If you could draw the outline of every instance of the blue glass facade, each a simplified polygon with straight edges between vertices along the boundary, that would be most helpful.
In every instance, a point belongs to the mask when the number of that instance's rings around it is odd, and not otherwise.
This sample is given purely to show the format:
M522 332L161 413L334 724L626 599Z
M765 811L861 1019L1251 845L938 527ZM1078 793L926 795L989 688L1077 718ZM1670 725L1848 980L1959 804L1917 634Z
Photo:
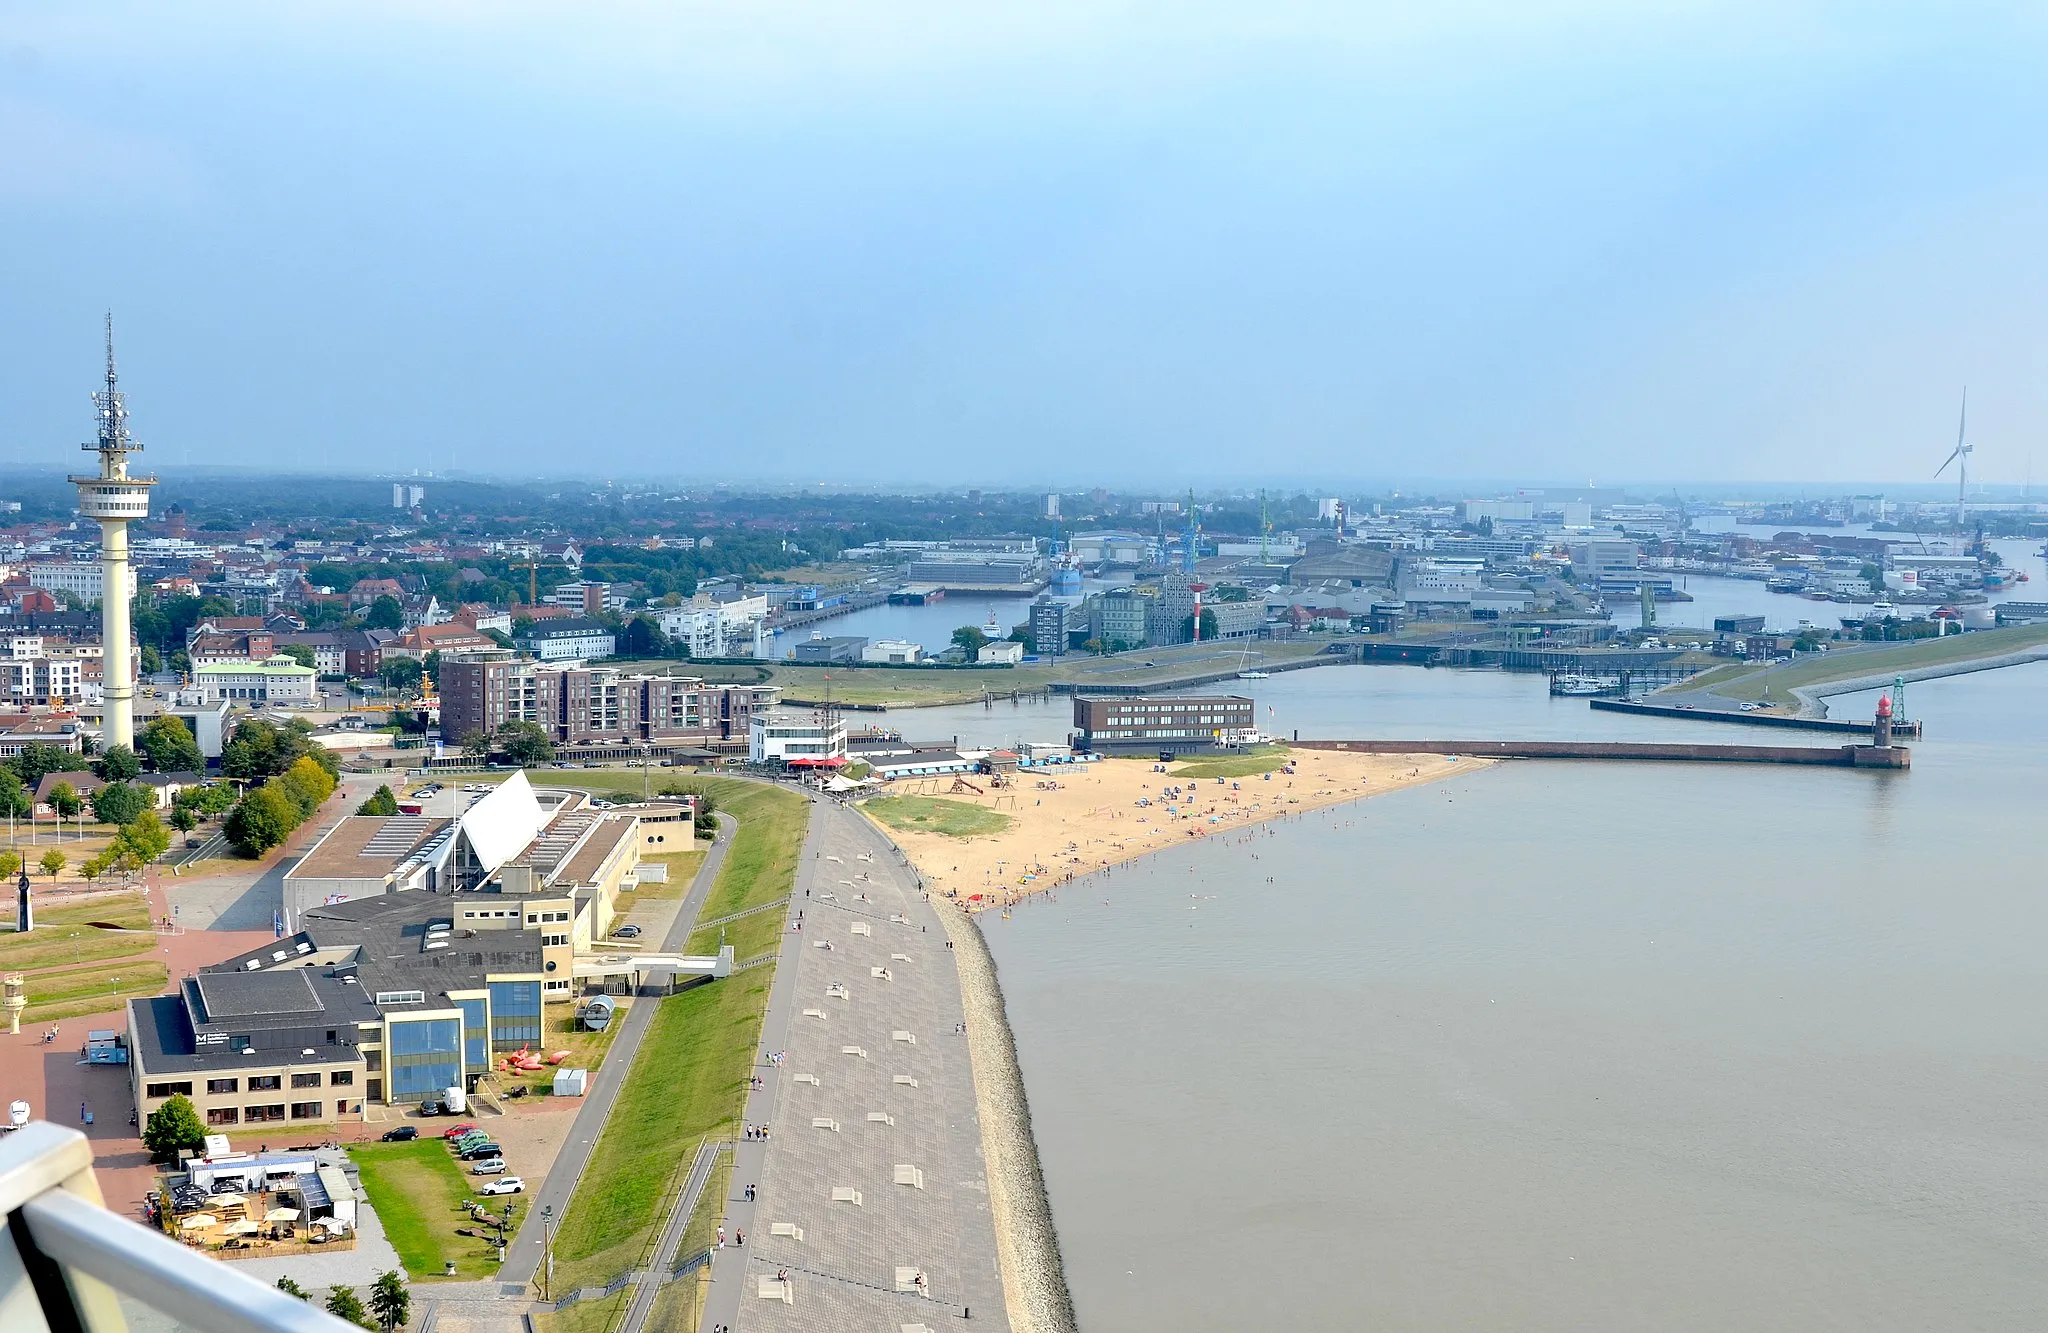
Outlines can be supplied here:
M389 1101L412 1101L462 1083L462 1022L453 1017L389 1021L385 1056Z
M463 1061L466 1071L473 1074L488 1072L490 1061L490 1038L487 1001L480 997L473 999L459 999L454 1002L463 1010Z
M523 1046L537 1046L542 1040L542 989L540 981L489 982L491 1043L494 1051L515 1050Z

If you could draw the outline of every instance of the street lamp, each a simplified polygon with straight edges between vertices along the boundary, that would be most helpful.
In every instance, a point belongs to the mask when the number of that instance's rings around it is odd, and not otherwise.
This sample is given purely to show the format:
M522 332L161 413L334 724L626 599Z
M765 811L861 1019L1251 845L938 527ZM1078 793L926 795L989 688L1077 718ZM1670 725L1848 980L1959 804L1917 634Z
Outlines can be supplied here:
M551 1243L552 1205L544 1204L541 1210L541 1218L543 1229L543 1260L540 1272L542 1289L541 1296L544 1300L552 1300L553 1259Z

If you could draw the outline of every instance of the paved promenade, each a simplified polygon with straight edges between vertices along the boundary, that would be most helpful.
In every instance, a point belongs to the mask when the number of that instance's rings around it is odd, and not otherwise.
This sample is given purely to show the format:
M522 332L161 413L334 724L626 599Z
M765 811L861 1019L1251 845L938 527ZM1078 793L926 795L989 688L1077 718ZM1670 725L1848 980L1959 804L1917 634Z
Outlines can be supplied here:
M770 1126L771 1138L740 1143L726 1211L725 1233L746 1232L746 1245L719 1250L702 1328L730 1325L741 1333L959 1327L1007 1328L988 1191L957 969L942 923L893 847L857 813L825 801L815 805L789 916L802 929L786 932L763 1034L764 1052L786 1052L779 1063L762 1062L763 1087L750 1096L747 1120Z

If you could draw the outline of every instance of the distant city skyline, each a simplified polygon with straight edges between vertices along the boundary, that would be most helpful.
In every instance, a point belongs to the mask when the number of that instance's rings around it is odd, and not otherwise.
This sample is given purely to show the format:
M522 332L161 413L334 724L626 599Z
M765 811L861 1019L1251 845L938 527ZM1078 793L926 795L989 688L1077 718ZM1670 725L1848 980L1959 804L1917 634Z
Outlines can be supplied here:
M1643 485L1932 490L1969 385L1973 483L2009 492L2031 482L2036 441L2048 442L2044 257L2048 21L2034 7L1991 3L1883 15L1848 5L1705 4L1675 15L1602 0L1571 6L1289 4L1115 9L1055 1L1026 8L627 5L566 16L539 6L379 5L310 10L129 4L13 14L0 37L1 452L19 469L70 467L89 433L102 311L114 307L144 472L213 465L310 473L707 480L1006 486L1427 485L1476 489L1522 474Z

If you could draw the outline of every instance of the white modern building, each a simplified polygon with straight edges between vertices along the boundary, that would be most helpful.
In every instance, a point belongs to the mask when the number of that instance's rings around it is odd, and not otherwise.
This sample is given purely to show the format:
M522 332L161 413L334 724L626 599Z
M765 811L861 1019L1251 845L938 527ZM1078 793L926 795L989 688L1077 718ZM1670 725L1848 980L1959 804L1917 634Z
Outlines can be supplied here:
M862 651L861 658L864 663L894 665L910 665L924 661L924 647L920 644L904 640L888 639L872 640Z
M837 710L813 710L779 707L754 712L749 731L749 759L756 764L781 764L792 767L829 767L846 760L846 726Z
M76 602L98 602L103 599L104 577L100 563L91 561L52 561L28 564L27 571L31 585L61 594ZM137 584L133 568L129 566L126 573L126 588L131 599L135 593Z
M550 663L593 660L611 657L616 653L616 633L610 626L601 622L582 619L563 619L537 622L519 641L539 661Z
M685 644L689 656L702 658L762 656L762 632L769 609L766 595L719 601L701 597L684 606L661 609L656 616L657 625L668 639Z
M280 654L262 662L226 662L195 668L194 682L204 703L211 704L223 701L239 701L255 703L309 704L315 699L317 672L314 668L300 665L294 658Z
M1017 641L1005 639L984 644L977 652L976 661L978 665L1017 665L1022 661L1025 645Z

